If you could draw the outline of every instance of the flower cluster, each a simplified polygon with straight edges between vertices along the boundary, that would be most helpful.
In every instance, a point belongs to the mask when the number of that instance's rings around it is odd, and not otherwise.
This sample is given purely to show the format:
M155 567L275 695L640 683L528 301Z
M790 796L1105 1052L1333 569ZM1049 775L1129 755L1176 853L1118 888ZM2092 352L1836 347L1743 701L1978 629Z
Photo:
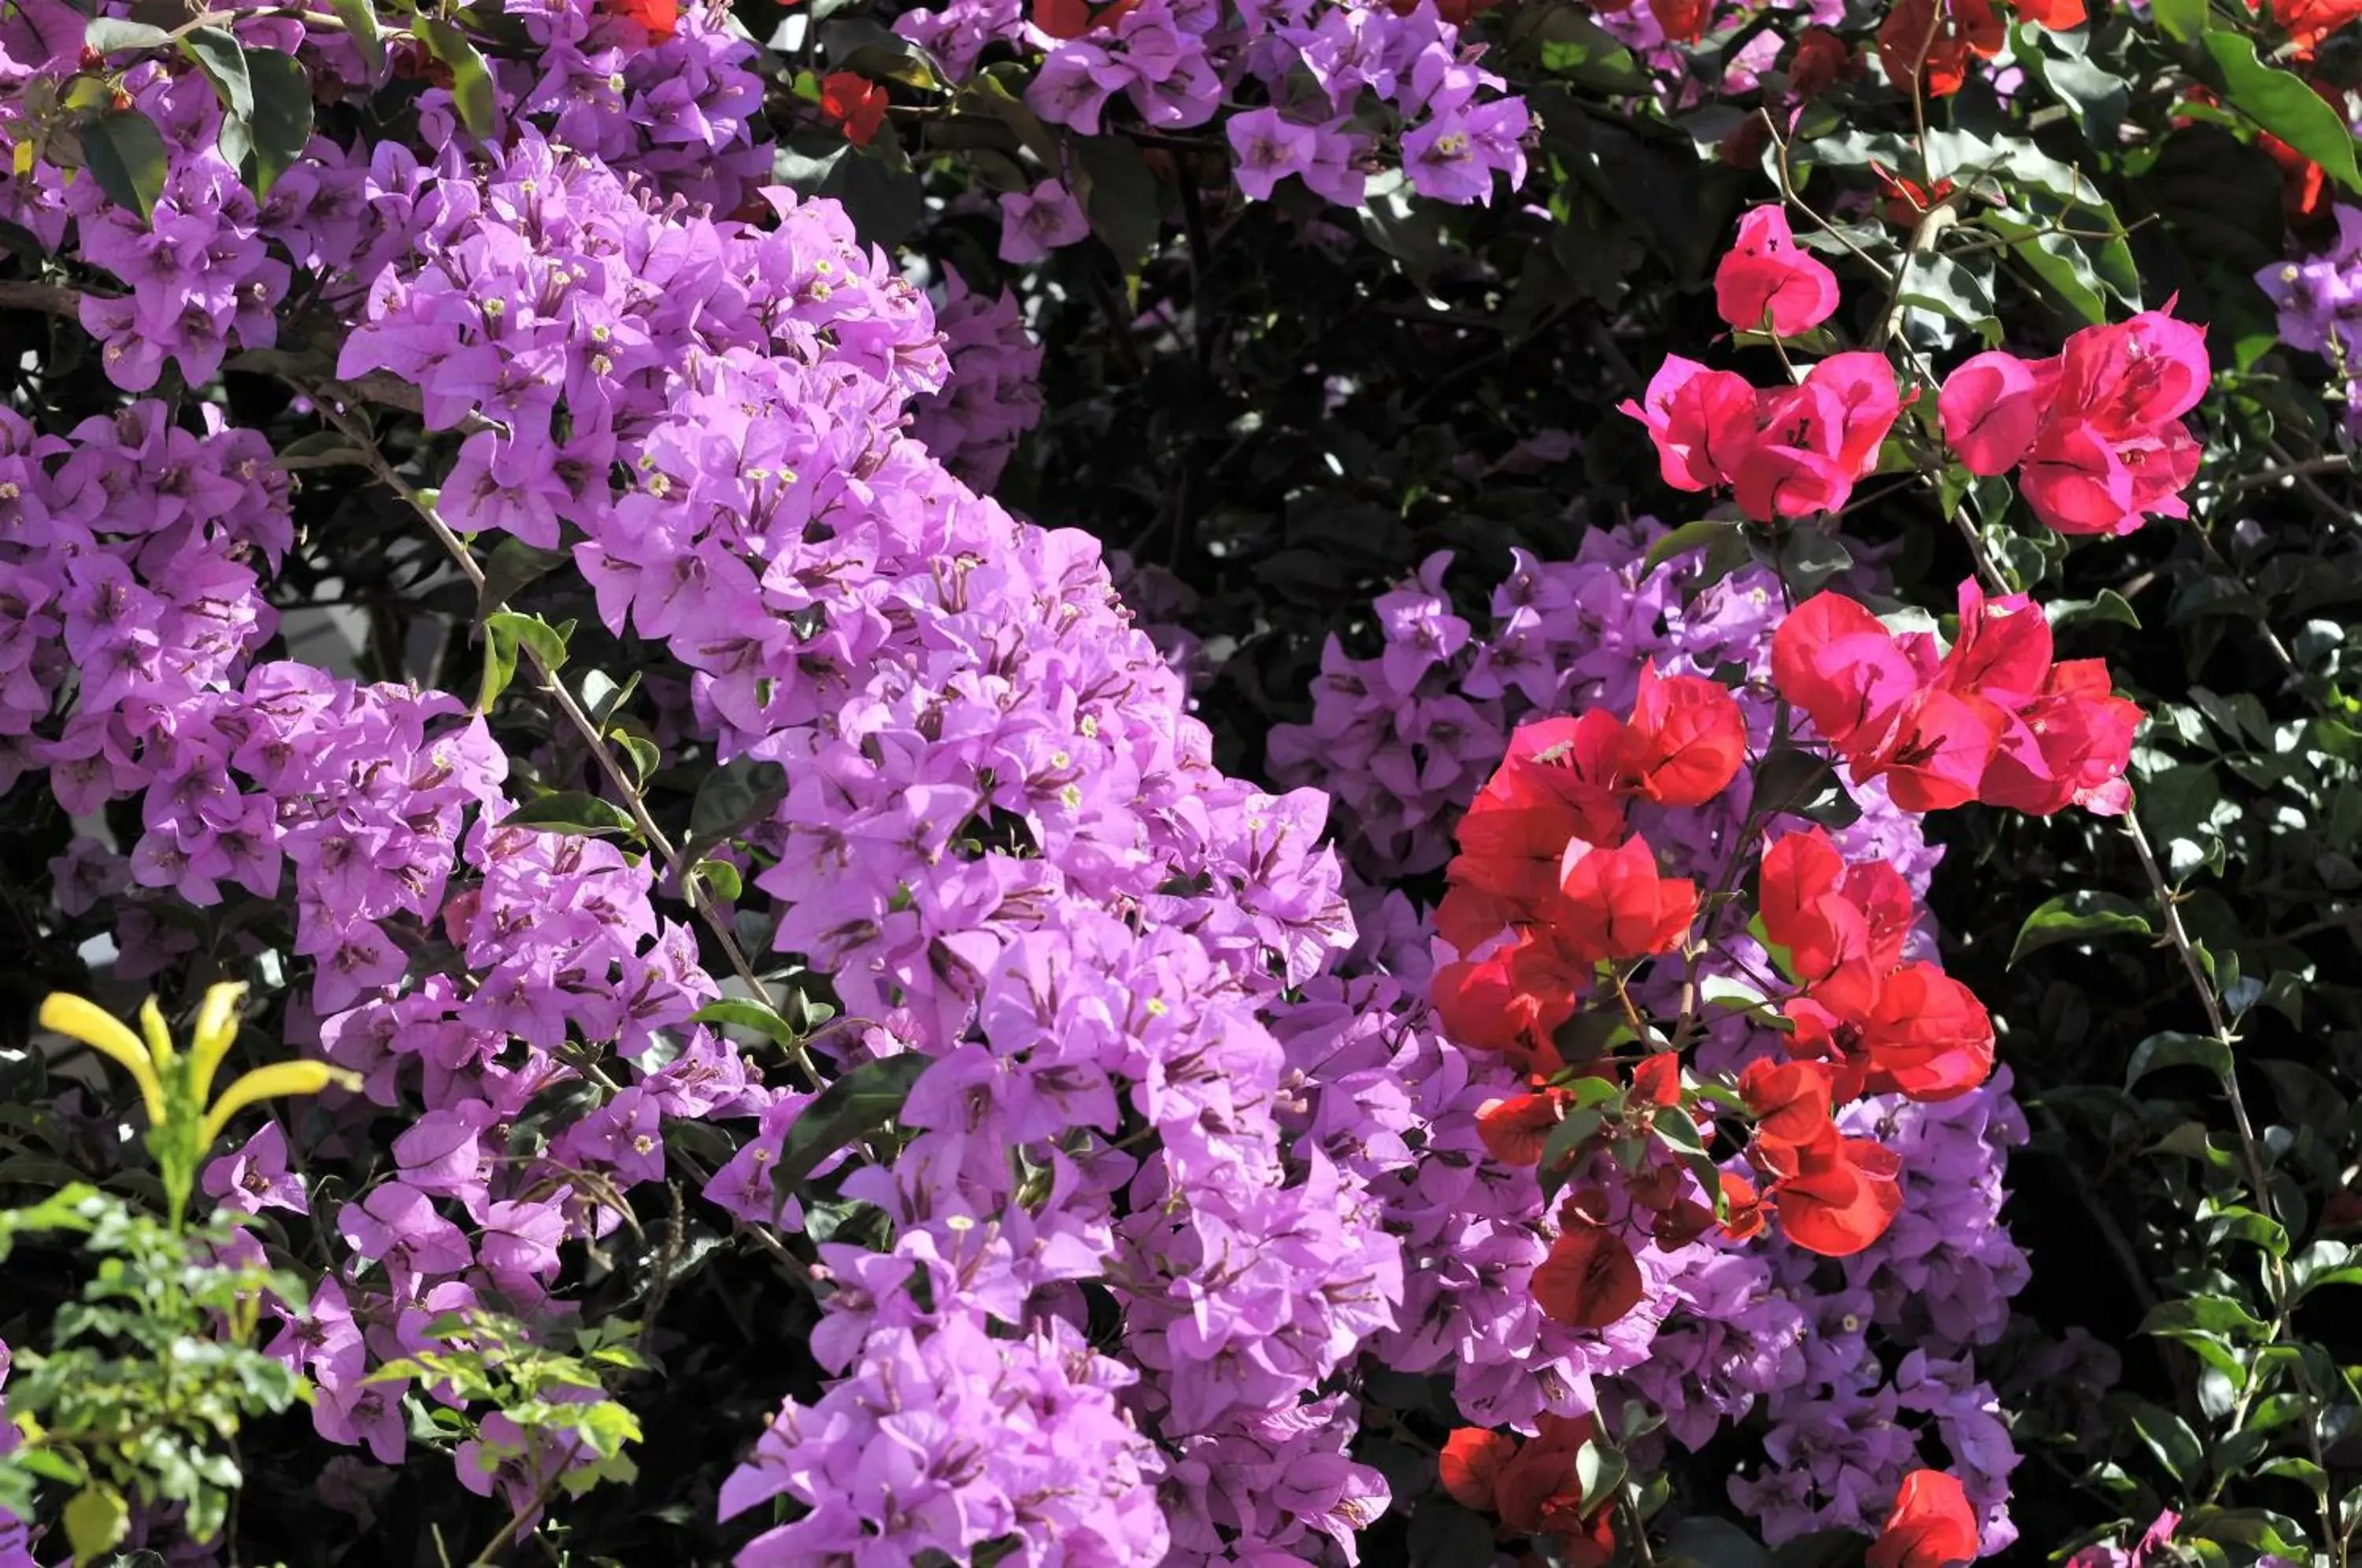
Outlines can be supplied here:
M1677 490L1696 491L1729 487L1743 514L1762 525L1842 510L1856 480L1871 472L1903 406L1892 367L1882 354L1854 350L1816 361L1797 385L1762 390L1734 372L1715 370L1679 356L1669 356L1652 377L1640 402L1626 401L1620 411L1644 424L1658 453L1663 479ZM1767 291L1783 285L1754 279L1747 282L1747 304L1760 299L1776 325L1782 299Z
M2089 327L2071 335L2056 358L2030 362L1999 350L1977 355L1954 370L1942 386L1938 408L1946 441L1972 474L1998 475L2018 468L2022 491L2039 520L2064 535L2123 535L2139 528L2147 515L2183 517L2189 513L2179 493L2196 475L2200 447L2183 420L2207 390L2211 376L2202 329L2158 312L2145 312L2124 323Z
M1958 635L1940 658L1926 633L1893 634L1854 601L1826 592L1798 606L1774 636L1772 668L1781 694L1812 720L1816 732L1841 756L1856 781L1882 777L1896 805L1911 811L1937 811L1976 801L2045 816L2078 804L2103 815L2122 814L2130 800L2123 777L2141 715L2136 704L2114 695L2103 661L2054 661L2047 617L2023 594L1989 598L1971 579L1959 585Z
M910 433L962 480L980 493L991 491L1019 438L1039 420L1042 398L1036 380L1043 351L1027 332L1016 297L1005 290L996 300L970 291L955 271L947 280L945 299L933 315L949 362L948 379L940 392L913 400Z
M1130 0L1096 9L1071 0L954 0L940 11L914 10L897 19L899 32L928 49L954 80L966 79L989 44L1003 43L1043 55L1025 100L1043 119L1095 137L1119 97L1144 125L1165 132L1207 125L1230 103L1266 101L1231 116L1224 127L1242 192L1260 200L1289 174L1341 206L1361 205L1382 140L1372 134L1374 111L1399 129L1394 155L1414 189L1437 199L1462 204L1490 201L1497 172L1514 187L1524 180L1529 117L1521 99L1501 96L1504 80L1474 64L1459 27L1429 0L1412 5L1352 4L1317 9L1258 3L1232 17L1209 0Z
M2257 282L2276 307L2278 337L2290 348L2323 357L2347 380L2345 421L2349 431L2362 429L2362 408L2353 392L2353 370L2362 355L2362 334L2355 325L2362 319L2362 208L2342 204L2335 207L2335 240L2332 245L2309 256L2279 263L2257 273Z
M1575 1243L1536 1179L1535 1155L1562 1119L1519 1132L1514 1109L1533 1087L1499 1052L1466 1052L1438 1035L1415 1004L1433 976L1424 922L1398 893L1357 898L1363 937L1349 964L1385 972L1316 983L1291 1016L1289 1045L1341 1089L1374 1079L1402 1085L1423 1132L1419 1156L1380 1182L1408 1268L1400 1326L1372 1346L1372 1364L1396 1372L1450 1371L1463 1418L1578 1447L1569 1423L1637 1397L1662 1414L1671 1439L1697 1449L1753 1408L1768 1413L1772 1468L1731 1481L1732 1495L1776 1540L1827 1528L1872 1530L1926 1438L1940 1445L1971 1489L1989 1551L2006 1545L2009 1451L1988 1388L1967 1371L1970 1348L1997 1338L2026 1267L1999 1223L2003 1154L2024 1135L2003 1075L1940 1103L1873 1093L1833 1111L1838 1143L1882 1145L1899 1163L1893 1220L1861 1251L1830 1261L1770 1233L1742 1244L1725 1237L1697 1187L1657 1214L1626 1208L1618 1177L1600 1183L1620 1229L1573 1222ZM1274 735L1293 776L1335 789L1350 820L1418 825L1364 838L1391 856L1425 856L1505 751L1504 728L1528 708L1639 707L1641 668L1687 675L1739 664L1750 676L1734 695L1755 750L1768 740L1774 714L1767 658L1781 599L1767 575L1749 569L1699 590L1695 555L1644 565L1658 529L1591 533L1575 562L1524 558L1494 593L1489 631L1453 614L1440 559L1379 602L1385 655L1351 661L1332 647L1311 727ZM1718 878L1747 814L1747 774L1703 808L1665 808L1627 790L1624 807L1676 870L1700 888ZM1875 779L1853 788L1861 820L1827 837L1861 881L1897 872L1917 899L1935 856ZM1699 1023L1696 1068L1730 1083L1778 1055L1756 1011L1716 1005ZM1701 983L1719 989L1770 972L1770 955L1736 933L1699 961ZM1641 1007L1673 1005L1679 983L1636 975L1629 987ZM1927 957L1926 923L1905 921L1903 968ZM1617 1305L1638 1277L1640 1294L1604 1328L1562 1321ZM1422 721L1430 712L1462 717L1447 749ZM1925 1352L1903 1383L1889 1373L1904 1348ZM1505 1526L1530 1529L1527 1505L1498 1507ZM1502 1454L1513 1441L1496 1432L1482 1441ZM1846 922L1842 899L1816 918ZM1764 1174L1733 1164L1733 1181Z

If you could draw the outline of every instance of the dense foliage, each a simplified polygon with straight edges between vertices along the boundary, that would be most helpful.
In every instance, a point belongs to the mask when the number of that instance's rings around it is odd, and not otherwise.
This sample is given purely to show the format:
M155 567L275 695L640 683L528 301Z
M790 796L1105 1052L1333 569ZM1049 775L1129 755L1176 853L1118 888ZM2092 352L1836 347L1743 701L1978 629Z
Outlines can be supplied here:
M2362 7L2341 0L348 0L204 9L175 0L0 0L0 1563L1328 1563L1937 1567L1971 1559L2345 1567L2362 1516L2362 494L2352 476L2362 309Z

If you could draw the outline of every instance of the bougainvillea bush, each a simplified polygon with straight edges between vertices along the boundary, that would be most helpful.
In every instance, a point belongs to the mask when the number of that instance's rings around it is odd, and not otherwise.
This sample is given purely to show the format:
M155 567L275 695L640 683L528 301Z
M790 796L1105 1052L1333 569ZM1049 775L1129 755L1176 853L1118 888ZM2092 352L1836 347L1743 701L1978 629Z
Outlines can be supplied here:
M1369 1564L1937 1568L1990 1558L2109 1568L2345 1563L2362 1515L2362 647L2360 6L2339 0L358 0L210 9L178 0L0 0L0 1564Z

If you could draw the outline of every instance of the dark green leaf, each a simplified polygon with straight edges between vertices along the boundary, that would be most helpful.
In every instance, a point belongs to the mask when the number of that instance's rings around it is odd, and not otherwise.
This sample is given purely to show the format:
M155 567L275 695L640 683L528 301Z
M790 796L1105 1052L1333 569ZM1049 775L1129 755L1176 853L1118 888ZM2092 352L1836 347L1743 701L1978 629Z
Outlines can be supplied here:
M1160 192L1137 146L1125 137L1112 136L1083 138L1073 144L1080 172L1076 193L1094 231L1109 246L1127 277L1135 275L1155 247L1161 227Z
M787 770L775 761L741 757L711 769L700 784L691 809L688 843L700 853L733 834L748 822L767 813L786 795Z
M933 1059L919 1052L911 1052L859 1065L828 1086L802 1110L783 1135L778 1163L773 1169L775 1201L783 1201L788 1189L807 1178L823 1160L850 1143L887 1124L900 1110L911 1089Z
M2132 1055L2125 1081L2128 1090L2147 1075L2173 1067L2198 1066L2212 1072L2219 1080L2227 1080L2234 1068L2230 1051L2222 1042L2212 1037L2173 1032L2155 1034L2138 1043Z
M631 834L636 831L633 817L624 808L583 791L566 791L546 796L524 805L502 821L502 826L530 827L545 832L598 836L612 834Z
M248 133L250 167L243 156L237 161L258 200L266 199L281 175L302 156L313 135L314 105L311 83L303 65L293 56L270 50L258 50L246 56L255 101Z
M2091 891L2080 891L2052 898L2036 909L2022 924L2007 965L2013 968L2025 955L2056 943L2092 939L2120 933L2148 935L2152 929L2143 909L2118 895Z
M2180 1416L2146 1401L2129 1401L2131 1426L2170 1476L2185 1482L2198 1475L2204 1452L2194 1433Z
M2208 0L2152 0L2150 14L2166 34L2178 41L2188 42L2197 38L2210 27L2211 6Z
M107 112L82 129L80 138L85 166L103 192L118 206L136 213L143 223L149 221L167 176L167 159L163 140L153 123L136 109Z
M1658 1562L1666 1568L1686 1563L1691 1568L1769 1568L1771 1558L1765 1548L1746 1531L1731 1522L1707 1515L1693 1515L1674 1521L1658 1552Z
M476 614L480 622L502 607L514 593L573 558L567 551L533 547L513 537L503 539L493 550L483 566L484 580L479 591Z
M171 34L167 29L139 22L110 17L100 17L88 22L84 35L85 46L103 55L122 51L168 47L172 42Z
M245 50L237 39L225 28L208 26L193 28L179 39L180 49L205 73L228 116L243 120L253 113L255 103Z
M2202 42L2223 75L2226 101L2263 127L2317 163L2334 180L2349 191L2362 190L2362 171L2357 170L2354 137L2344 117L2299 77L2259 61L2252 38L2236 30L2208 30Z

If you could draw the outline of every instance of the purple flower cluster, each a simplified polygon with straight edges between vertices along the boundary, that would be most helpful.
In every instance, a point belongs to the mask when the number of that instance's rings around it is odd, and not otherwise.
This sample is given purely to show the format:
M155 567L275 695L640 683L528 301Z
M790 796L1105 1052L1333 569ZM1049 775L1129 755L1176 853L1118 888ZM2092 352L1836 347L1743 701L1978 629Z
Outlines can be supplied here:
M1877 1244L1844 1263L1842 1286L1827 1289L1821 1260L1781 1242L1734 1247L1708 1239L1669 1252L1634 1239L1646 1288L1640 1306L1603 1331L1571 1331L1540 1314L1528 1284L1557 1229L1530 1171L1490 1163L1475 1128L1478 1110L1525 1087L1496 1057L1465 1054L1440 1037L1417 1005L1432 959L1409 904L1374 888L1356 901L1365 935L1346 966L1362 977L1318 982L1284 1032L1324 1064L1376 1063L1412 1099L1387 1120L1422 1130L1419 1152L1376 1184L1406 1250L1406 1295L1398 1328L1372 1343L1374 1363L1398 1372L1450 1372L1466 1419L1530 1430L1540 1414L1579 1415L1639 1396L1662 1414L1670 1439L1692 1449L1759 1406L1769 1419L1764 1474L1733 1479L1731 1493L1775 1541L1824 1527L1876 1530L1905 1472L1930 1461L1922 1441L1935 1437L1984 1515L1988 1551L2013 1540L2004 1506L2014 1456L1969 1352L1999 1337L2027 1265L1999 1223L2003 1152L2025 1137L2003 1073L1968 1097L1933 1106L1880 1096L1852 1110L1848 1132L1877 1136L1904 1158L1904 1209ZM1492 596L1486 634L1452 609L1440 557L1374 605L1383 651L1354 660L1331 642L1309 725L1274 733L1273 764L1286 778L1330 788L1380 875L1440 864L1459 811L1500 757L1508 731L1525 716L1628 703L1644 660L1671 675L1745 667L1740 703L1758 747L1772 727L1768 636L1783 609L1776 581L1751 569L1697 591L1694 555L1647 569L1644 552L1662 530L1646 524L1588 535L1576 561L1549 564L1523 555ZM1713 878L1745 816L1744 785L1706 809L1646 812L1639 824L1672 873ZM1834 837L1848 858L1888 861L1922 894L1937 855L1876 783L1853 790L1861 818ZM1735 1069L1765 1047L1740 1012L1713 1018L1698 1062L1707 1071ZM1666 980L1640 996L1664 1012L1678 1007ZM1356 1080L1324 1066L1322 1097ZM1890 1379L1880 1347L1908 1352ZM1761 958L1739 937L1737 958Z
M958 479L981 494L992 490L1019 438L1036 424L1042 410L1037 379L1043 351L1026 329L1016 295L1004 289L996 300L970 291L955 271L947 279L945 301L933 314L949 361L949 376L942 391L913 400L910 433Z
M1207 125L1229 104L1258 100L1263 105L1231 116L1224 127L1243 193L1267 200L1278 180L1294 174L1317 194L1345 207L1363 205L1372 171L1396 161L1418 193L1454 204L1490 202L1497 171L1515 188L1524 178L1529 116L1521 99L1499 96L1506 83L1477 65L1457 26L1441 18L1433 0L1401 8L1375 0L1317 6L1305 0L1263 0L1233 9L1208 0L1143 0L1116 7L1083 36L1062 39L1043 30L1022 0L954 0L942 10L907 12L895 25L903 35L928 49L955 80L966 78L988 46L999 41L1044 55L1025 98L1041 118L1095 137L1119 97L1146 125L1167 132ZM1045 221L1017 260L1083 237L1084 228L1052 228ZM1046 203L1038 190L1010 219L1032 225ZM1391 137L1373 131L1380 122L1395 128Z
M285 475L259 435L224 428L216 410L204 409L204 436L174 427L161 403L143 402L78 425L66 439L41 436L16 414L0 409L0 790L30 771L46 770L50 787L68 812L89 813L108 799L157 782L194 801L205 788L170 765L185 708L207 701L275 627L276 616L261 598L257 568L273 568L292 542ZM256 854L269 829L240 807L211 800L204 826L192 820L186 843L160 841L141 867L143 883L176 886L200 904L217 901L210 883Z
M2362 436L2362 399L2356 399L2354 382L2362 373L2362 208L2339 203L2335 207L2337 232L2334 243L2311 256L2269 266L2257 274L2257 282L2277 308L2277 326L2280 340L2294 348L2322 356L2347 379L2345 421L2349 432Z

